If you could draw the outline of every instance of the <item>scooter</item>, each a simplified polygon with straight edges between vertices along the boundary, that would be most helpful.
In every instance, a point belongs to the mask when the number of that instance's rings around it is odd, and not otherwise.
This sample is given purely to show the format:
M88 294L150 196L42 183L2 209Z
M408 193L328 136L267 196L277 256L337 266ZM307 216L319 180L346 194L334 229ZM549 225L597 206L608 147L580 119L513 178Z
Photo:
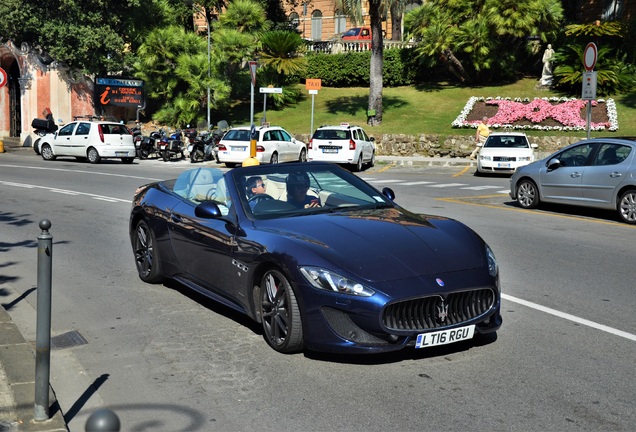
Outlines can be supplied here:
M51 133L55 133L59 127L51 121L52 120L35 118L33 120L31 125L34 129L34 133L40 136L33 142L33 148L36 154L40 155L39 143L40 139L44 136Z
M220 139L220 137L217 133L202 132L200 135L191 141L192 143L189 147L191 163L201 162L213 160L216 160L216 145Z
M170 161L173 156L177 156L181 159L185 158L182 138L182 134L180 130L178 130L169 136L162 136L159 142L158 147L160 153L162 157L164 162Z

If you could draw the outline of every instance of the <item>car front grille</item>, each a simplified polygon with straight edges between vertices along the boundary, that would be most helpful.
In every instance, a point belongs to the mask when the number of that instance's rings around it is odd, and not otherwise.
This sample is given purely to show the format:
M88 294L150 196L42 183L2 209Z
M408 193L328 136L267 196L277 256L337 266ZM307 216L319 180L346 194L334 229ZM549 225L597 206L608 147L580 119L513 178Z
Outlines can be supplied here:
M421 331L442 328L459 324L479 317L487 313L493 307L496 298L495 293L492 289L485 289L473 290L448 294L445 298L441 296L432 296L393 303L384 308L383 323L386 328L393 330Z
M517 158L516 157L494 156L493 159L493 161L502 162L515 162Z

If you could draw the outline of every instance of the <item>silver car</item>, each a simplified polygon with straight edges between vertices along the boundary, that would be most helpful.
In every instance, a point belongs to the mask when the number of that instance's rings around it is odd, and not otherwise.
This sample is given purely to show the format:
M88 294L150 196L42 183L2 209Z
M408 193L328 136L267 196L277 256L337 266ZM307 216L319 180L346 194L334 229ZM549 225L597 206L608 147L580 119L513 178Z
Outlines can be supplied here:
M547 158L519 168L512 176L510 182L510 196L517 201L520 206L527 209L536 208L542 202L574 205L604 209L617 210L622 221L636 225L636 138L629 138L595 138L578 142L556 152Z

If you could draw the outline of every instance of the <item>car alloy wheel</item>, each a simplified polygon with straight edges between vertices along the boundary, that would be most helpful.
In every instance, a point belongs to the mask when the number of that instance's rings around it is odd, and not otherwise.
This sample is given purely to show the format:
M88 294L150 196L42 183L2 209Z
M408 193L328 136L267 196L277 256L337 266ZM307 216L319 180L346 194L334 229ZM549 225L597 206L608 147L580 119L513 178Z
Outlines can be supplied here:
M92 147L88 149L87 155L88 161L92 164L100 163L101 158L99 154L95 148Z
M303 148L300 153L299 160L299 162L305 162L307 161L306 152L305 148Z
M278 158L278 154L275 152L271 155L270 164L278 164L279 160Z
M629 224L636 224L636 190L628 190L622 194L619 200L618 210L620 216L623 221Z
M536 208L539 203L539 195L538 190L535 184L531 181L526 179L520 182L517 188L517 200L520 206L524 208L529 209Z
M53 153L51 148L48 144L44 144L41 149L41 155L44 160L53 160L55 159L55 155Z
M136 226L133 239L133 249L135 257L135 261L140 279L148 283L160 283L163 279L161 274L158 256L155 246L156 245L154 234L146 222L142 220Z
M265 339L272 348L283 353L290 353L300 351L303 345L303 331L299 308L292 288L286 277L279 270L269 270L264 274L261 284L261 316Z

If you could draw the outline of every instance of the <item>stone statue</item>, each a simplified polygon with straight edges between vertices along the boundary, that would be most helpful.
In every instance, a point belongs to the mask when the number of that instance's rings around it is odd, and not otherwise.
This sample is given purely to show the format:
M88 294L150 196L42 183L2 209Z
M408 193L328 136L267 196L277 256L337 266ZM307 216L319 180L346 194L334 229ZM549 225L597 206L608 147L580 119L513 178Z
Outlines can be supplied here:
M553 77L552 68L553 64L552 63L552 58L554 54L554 50L552 48L551 44L547 44L547 48L544 52L542 60L543 64L542 74L541 79L541 84L548 86L552 84Z

